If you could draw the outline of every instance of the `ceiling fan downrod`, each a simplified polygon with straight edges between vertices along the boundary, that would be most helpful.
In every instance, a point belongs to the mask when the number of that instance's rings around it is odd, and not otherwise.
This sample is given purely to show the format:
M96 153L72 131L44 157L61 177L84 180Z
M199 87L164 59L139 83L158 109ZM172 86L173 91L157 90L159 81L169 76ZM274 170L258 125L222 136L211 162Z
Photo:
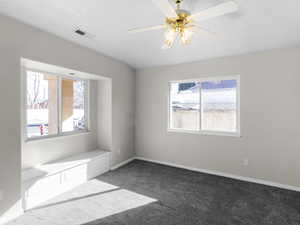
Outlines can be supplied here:
M175 2L177 6L177 10L180 10L180 6L183 1L184 0L175 0Z

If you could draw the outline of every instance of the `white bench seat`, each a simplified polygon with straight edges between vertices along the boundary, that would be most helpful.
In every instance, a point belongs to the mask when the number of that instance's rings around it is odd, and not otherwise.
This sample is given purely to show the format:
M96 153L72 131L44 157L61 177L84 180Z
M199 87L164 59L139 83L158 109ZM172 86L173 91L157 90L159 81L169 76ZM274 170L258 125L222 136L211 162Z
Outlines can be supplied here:
M86 152L39 166L22 171L22 182L23 204L24 210L33 208L46 201L85 182L90 179L109 171L110 153L111 152L95 150L95 151Z

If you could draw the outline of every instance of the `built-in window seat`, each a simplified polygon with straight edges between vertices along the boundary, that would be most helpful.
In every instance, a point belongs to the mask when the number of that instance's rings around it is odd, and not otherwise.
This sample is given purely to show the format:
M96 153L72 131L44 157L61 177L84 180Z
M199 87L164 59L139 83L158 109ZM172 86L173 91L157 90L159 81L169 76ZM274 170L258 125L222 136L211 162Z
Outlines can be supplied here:
M108 171L110 167L110 152L95 150L96 151L85 152L66 158L22 171L22 184L23 206L25 210L33 208L46 201L87 181L88 180L93 178Z

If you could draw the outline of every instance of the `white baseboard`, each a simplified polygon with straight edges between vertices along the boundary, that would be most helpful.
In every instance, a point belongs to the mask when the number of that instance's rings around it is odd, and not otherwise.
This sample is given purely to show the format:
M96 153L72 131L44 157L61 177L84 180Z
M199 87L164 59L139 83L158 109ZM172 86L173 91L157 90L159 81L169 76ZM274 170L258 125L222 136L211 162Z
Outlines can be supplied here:
M5 213L3 214L5 215L0 216L0 225L3 225L9 222L10 221L11 221L24 214L24 210L22 208L22 204L20 200L19 202L18 202L10 209Z
M120 163L116 165L111 167L110 170L115 170L127 164L136 159L137 158L133 157Z
M284 189L300 192L300 187L293 186L264 180L236 175L214 171L205 169L202 169L185 166L172 163L165 162L146 158L142 157L136 157L136 159L151 162L169 166L185 169L197 172L199 172L213 175L225 177L234 179L248 182L260 184L274 187Z

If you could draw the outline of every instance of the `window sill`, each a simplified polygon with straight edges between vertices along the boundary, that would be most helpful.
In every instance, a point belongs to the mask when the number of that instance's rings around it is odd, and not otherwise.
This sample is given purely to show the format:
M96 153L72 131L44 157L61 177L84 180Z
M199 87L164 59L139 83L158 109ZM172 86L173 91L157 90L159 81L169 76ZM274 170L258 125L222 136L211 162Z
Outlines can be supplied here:
M168 129L167 132L170 133L181 133L192 134L208 136L221 136L236 137L240 138L242 137L239 133L233 132L226 132L208 131L195 131L191 130L177 129Z
M25 138L25 143L35 142L40 141L48 141L60 139L71 137L82 135L88 135L92 133L90 130L84 130L82 131L66 132L61 134L53 135L43 136L39 137Z

